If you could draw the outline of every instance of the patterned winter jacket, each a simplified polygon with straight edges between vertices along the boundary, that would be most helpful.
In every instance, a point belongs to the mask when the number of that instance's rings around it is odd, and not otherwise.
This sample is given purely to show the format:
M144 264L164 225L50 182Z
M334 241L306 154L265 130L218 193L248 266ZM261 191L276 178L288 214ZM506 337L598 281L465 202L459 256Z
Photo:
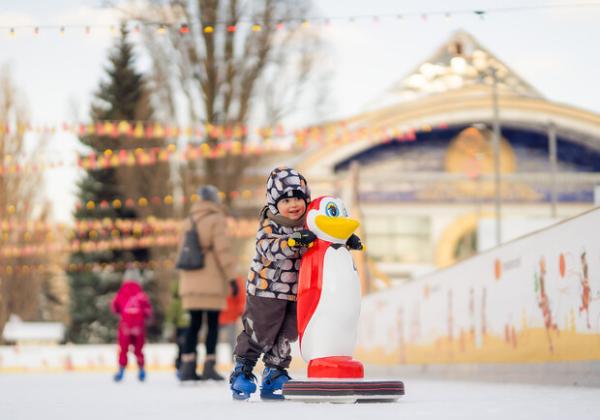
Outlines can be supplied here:
M297 293L297 281L301 257L306 252L306 248L293 248L288 246L288 238L294 231L301 230L303 226L293 227L283 226L268 218L265 211L262 211L260 226L256 238L256 254L252 262L248 276L247 288L248 294L261 297L267 297L295 301Z
M294 169L286 167L278 167L271 172L267 181L267 203L260 216L260 224L256 239L256 254L252 262L248 276L247 287L247 294L262 297L266 297L292 301L296 301L298 272L300 267L300 259L307 249L302 247L289 247L288 242L289 237L293 232L303 229L303 222L299 221L297 226L277 213L277 200L288 196L292 191L301 192L306 201L310 203L310 192L305 178Z

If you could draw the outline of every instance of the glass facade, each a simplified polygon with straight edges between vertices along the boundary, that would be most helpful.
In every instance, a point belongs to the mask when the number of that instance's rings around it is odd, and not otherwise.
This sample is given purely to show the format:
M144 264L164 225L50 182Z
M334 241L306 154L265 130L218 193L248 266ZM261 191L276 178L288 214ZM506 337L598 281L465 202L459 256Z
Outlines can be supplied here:
M432 261L431 227L430 217L419 215L365 214L363 225L370 257L377 261L400 263L428 263Z

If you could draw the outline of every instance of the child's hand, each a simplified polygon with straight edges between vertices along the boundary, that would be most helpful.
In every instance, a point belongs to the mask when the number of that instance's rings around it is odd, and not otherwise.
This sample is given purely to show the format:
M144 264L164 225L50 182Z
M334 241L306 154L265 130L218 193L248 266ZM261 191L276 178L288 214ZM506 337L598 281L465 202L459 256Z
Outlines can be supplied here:
M308 230L300 230L295 232L289 237L288 241L288 245L291 247L308 246L317 239L315 234Z
M350 249L355 250L364 250L365 248L360 239L357 235L353 234L348 238L346 244Z

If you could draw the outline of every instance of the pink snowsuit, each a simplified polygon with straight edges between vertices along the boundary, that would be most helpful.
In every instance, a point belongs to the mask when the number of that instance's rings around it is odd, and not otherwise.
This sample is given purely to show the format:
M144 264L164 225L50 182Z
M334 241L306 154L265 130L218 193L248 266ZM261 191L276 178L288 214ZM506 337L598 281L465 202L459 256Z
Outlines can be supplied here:
M145 320L152 316L152 308L151 303L139 284L133 281L125 281L117 293L111 304L111 308L116 314L120 315L120 319L118 329L118 341L120 349L119 356L119 365L126 368L127 362L127 354L129 346L133 345L136 358L139 367L144 367L144 356L142 351L145 339Z

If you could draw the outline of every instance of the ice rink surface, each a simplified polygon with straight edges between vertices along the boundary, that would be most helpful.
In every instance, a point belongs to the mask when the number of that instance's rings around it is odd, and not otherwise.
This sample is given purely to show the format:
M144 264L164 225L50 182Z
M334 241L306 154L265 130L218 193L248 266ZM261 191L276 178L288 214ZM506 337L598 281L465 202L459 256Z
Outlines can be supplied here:
M464 382L404 380L407 394L396 403L333 404L309 404L297 402L262 402L256 396L248 402L233 402L225 383L208 383L182 386L175 379L173 374L149 372L147 383L139 383L135 377L135 372L130 370L123 383L113 384L110 374L86 373L43 374L37 373L13 374L0 374L0 420L99 419L119 419L170 420L201 419L267 420L360 419L372 420L395 419L411 420L430 419L487 419L496 420L569 419L600 419L600 388L562 387Z

